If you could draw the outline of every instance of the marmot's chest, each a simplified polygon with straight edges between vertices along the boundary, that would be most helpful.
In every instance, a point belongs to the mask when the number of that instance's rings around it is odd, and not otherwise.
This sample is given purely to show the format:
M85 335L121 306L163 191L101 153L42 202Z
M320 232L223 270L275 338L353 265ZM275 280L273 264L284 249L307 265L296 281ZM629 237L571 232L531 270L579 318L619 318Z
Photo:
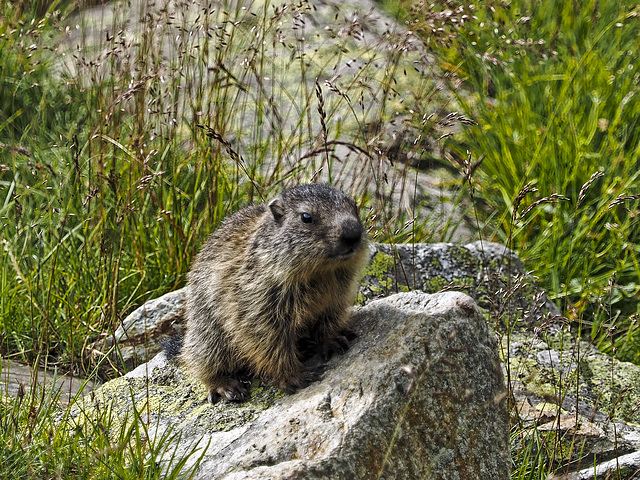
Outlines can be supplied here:
M291 310L295 312L303 312L308 316L312 317L327 309L330 305L335 304L338 299L342 298L345 294L347 286L332 274L326 274L321 277L304 281L297 282L283 287L280 293L280 297L281 301L288 305Z

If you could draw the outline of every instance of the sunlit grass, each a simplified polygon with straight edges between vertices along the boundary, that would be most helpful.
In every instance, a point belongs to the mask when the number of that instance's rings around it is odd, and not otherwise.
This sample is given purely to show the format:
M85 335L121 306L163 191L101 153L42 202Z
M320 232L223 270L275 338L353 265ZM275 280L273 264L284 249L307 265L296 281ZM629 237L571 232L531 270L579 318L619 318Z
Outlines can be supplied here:
M405 37L378 36L363 42L361 27L350 18L337 18L321 41L300 19L310 6L304 3L283 8L257 1L243 9L238 2L223 2L210 9L176 1L174 9L161 9L141 0L130 11L124 2L106 5L100 10L59 3L3 3L0 12L0 175L0 353L34 365L41 361L86 377L94 372L91 353L93 340L115 329L127 313L148 299L182 286L191 259L207 235L229 212L272 195L287 184L315 179L334 182L358 197L374 239L430 239L435 233L427 224L450 218L420 214L420 205L404 187L406 167L392 165L386 157L385 126L411 106L402 99L410 85L413 99L438 97L432 74L414 68L397 75L406 50ZM179 432L152 438L142 417L124 423L104 411L85 426L71 427L56 397L36 389L22 397L0 399L2 478L186 478L193 470L184 463L199 451L174 459L165 446L178 440ZM103 377L122 373L100 368Z
M568 316L582 326L604 351L613 351L622 359L640 362L640 340L637 325L640 287L638 201L640 138L638 123L640 109L637 29L639 12L634 2L565 2L542 0L534 2L516 1L403 3L406 22L427 38L443 68L464 84L456 91L459 105L478 125L464 125L464 135L447 138L445 148L453 159L483 159L473 176L481 225L485 225L484 234L514 248L533 270L542 285ZM607 311L600 308L606 296Z
M67 479L72 478L103 479L126 478L165 479L189 479L200 463L206 446L194 441L178 459L173 451L180 442L190 441L181 438L180 433L169 430L160 435L149 434L152 426L146 420L148 412L132 410L132 419L116 417L111 410L97 411L92 413L92 422L74 423L58 405L59 392L36 388L16 398L3 396L0 400L0 453L3 459L0 469L0 479Z

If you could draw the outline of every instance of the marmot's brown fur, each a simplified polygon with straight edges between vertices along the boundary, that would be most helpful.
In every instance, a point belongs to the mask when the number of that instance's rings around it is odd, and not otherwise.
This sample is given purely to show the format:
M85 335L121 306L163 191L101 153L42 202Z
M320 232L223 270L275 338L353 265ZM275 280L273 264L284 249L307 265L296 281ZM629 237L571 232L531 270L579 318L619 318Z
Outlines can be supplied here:
M359 282L358 273L367 260L366 236L355 201L329 185L308 184L287 189L269 203L246 208L227 218L209 238L196 258L189 276L185 313L187 324L180 360L208 388L208 399L213 403L222 398L233 401L245 401L249 393L241 378L247 373L291 393L314 379L314 373L304 367L301 361L300 341L305 339L325 354L339 344L350 324L347 309L353 304Z

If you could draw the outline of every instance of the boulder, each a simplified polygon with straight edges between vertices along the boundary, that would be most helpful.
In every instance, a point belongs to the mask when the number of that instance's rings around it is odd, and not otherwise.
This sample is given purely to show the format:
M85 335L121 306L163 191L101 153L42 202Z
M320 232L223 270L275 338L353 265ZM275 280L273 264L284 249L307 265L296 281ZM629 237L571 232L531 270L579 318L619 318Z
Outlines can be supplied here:
M446 290L461 290L474 298L490 321L500 320L501 326L530 327L557 320L560 312L537 285L516 254L501 244L484 241L477 241L464 245L445 243L415 244L375 244L375 251L362 283L361 301L386 296L392 293L417 289L430 293Z
M608 479L635 480L639 479L640 467L640 451L637 451L602 463L594 467L588 468L575 472L550 478L549 480L589 480Z
M640 414L639 410L640 366L627 362L622 362L603 353L573 333L568 324L559 330L527 332L513 332L502 337L501 352L504 360L505 374L511 394L510 414L517 434L513 439L515 450L528 448L534 434L542 449L554 453L548 460L555 465L558 476L552 479L593 479L604 478L637 479L633 472L640 472Z
M354 313L357 338L345 354L332 357L321 380L289 396L253 383L251 399L245 404L207 403L205 388L162 353L123 377L109 382L79 403L69 419L81 424L106 407L113 409L113 418L146 421L150 437L170 430L179 431L184 440L166 448L179 458L192 450L195 442L207 449L189 459L199 463L194 479L349 478L509 479L511 466L506 392L495 339L474 300L459 291L432 295L414 291L371 302Z
M46 394L56 398L60 404L67 404L73 400L76 395L88 393L96 387L96 383L91 380L79 378L69 374L60 374L56 368L35 368L10 360L2 358L0 362L0 392L11 397L21 398L29 391L35 388L42 388Z
M128 371L149 360L163 349L164 342L171 338L184 332L184 323L181 313L187 291L183 288L166 294L158 298L150 300L129 314L113 334L104 336L94 343L89 350L96 364L106 362L116 371L122 369Z

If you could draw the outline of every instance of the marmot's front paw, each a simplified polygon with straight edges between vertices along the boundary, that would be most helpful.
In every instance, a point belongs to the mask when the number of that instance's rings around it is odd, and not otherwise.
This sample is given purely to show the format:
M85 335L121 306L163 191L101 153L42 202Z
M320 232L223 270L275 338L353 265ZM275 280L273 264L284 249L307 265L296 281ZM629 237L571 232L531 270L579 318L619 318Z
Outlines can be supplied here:
M217 380L214 384L210 386L208 394L208 401L213 404L217 403L222 398L227 401L236 402L244 402L248 400L250 396L246 384L240 380L230 377L226 377Z
M304 388L313 382L319 380L326 369L326 365L319 365L312 368L305 369L300 375L282 381L278 384L279 388L289 394L295 393L298 390Z

